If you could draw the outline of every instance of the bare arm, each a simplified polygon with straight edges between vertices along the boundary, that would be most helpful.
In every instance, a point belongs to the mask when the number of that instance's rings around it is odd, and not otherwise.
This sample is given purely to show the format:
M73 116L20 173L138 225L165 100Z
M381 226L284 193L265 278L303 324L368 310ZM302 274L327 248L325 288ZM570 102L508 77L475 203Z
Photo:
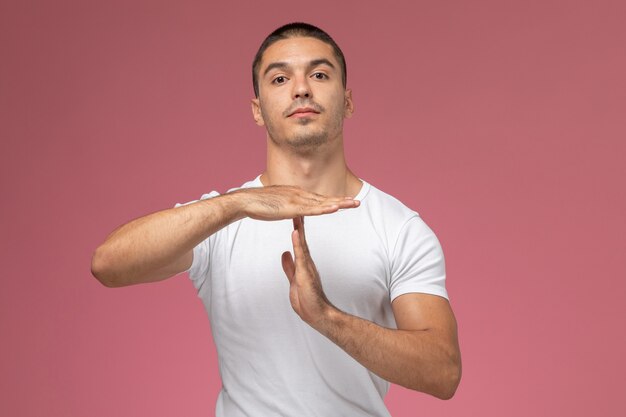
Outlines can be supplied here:
M325 320L318 330L367 368L384 379L411 389L426 393L441 399L451 399L461 379L461 358L458 344L456 322L449 304L445 298L429 294L411 293L402 295L395 299L392 306L398 326L398 330L382 327L372 322L343 312L337 309L329 310Z
M305 191L297 187L285 186L268 187L244 189L179 207L160 211L134 220L114 230L96 250L92 260L92 274L106 287L117 287L163 280L189 268L193 259L192 251L195 246L212 234L231 223L246 217L262 220L277 220L291 218L302 215L319 215L334 212L341 208L350 208L358 206L358 201L341 197L327 197Z
M346 313L333 306L324 294L320 279L306 244L303 221L298 217L294 222L295 229L292 236L295 261L287 251L282 256L283 268L290 282L290 301L297 314L307 323L343 349L361 364L384 379L411 389L427 393L441 399L448 399L453 396L461 379L461 359L458 341L456 320L448 302L445 298L430 294L412 293L402 295L393 300L392 307L398 329L385 328L372 322Z
M231 197L224 195L183 206L160 211L134 220L114 230L96 250L92 260L92 274L105 286L116 287L163 280L189 268L192 262L192 249L205 238L226 225L236 220L238 215Z

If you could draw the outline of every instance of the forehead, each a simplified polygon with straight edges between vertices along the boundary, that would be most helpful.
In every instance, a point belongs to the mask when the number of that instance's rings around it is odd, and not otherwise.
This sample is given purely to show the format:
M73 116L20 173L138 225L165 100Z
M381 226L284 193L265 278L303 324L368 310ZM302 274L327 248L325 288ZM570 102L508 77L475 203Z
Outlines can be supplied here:
M277 41L268 47L263 54L260 67L261 73L270 64L274 62L284 62L291 65L306 64L315 59L323 58L327 59L331 62L338 68L339 64L334 54L332 46L318 39L309 37L294 37Z

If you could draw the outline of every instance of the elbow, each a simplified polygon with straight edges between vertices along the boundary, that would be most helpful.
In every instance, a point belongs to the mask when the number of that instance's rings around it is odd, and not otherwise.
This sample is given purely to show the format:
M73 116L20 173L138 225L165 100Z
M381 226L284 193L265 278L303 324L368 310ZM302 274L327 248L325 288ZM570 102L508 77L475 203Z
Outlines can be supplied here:
M442 400L449 400L453 398L460 382L460 377L458 380L452 381L445 386L436 394L435 395L436 397Z
M113 276L111 265L106 254L106 250L101 246L96 249L92 258L91 265L91 273L100 283L106 287L111 288L116 287L115 282Z
M440 367L438 372L434 372L431 374L432 378L427 382L423 380L412 384L403 385L404 387L430 395L441 400L449 400L453 398L460 383L462 371L461 370L461 361L449 364Z
M455 394L460 383L461 378L462 374L462 368L460 359L454 363L449 365L443 373L441 383L438 392L433 395L438 398L442 400L448 400L452 399Z

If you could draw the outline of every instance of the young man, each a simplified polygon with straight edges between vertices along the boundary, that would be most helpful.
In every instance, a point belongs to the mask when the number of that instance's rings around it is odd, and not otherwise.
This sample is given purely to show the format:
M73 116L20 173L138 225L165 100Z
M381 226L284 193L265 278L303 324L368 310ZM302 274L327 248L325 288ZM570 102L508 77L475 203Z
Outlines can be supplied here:
M344 160L342 121L354 112L351 91L346 88L345 60L340 49L326 33L309 24L295 23L278 28L263 42L253 64L254 97L251 110L256 123L267 130L267 168L255 179L223 195L213 192L195 201L137 219L115 230L95 252L91 271L105 286L116 287L162 280L187 270L210 316L223 385L216 408L216 416L388 416L383 399L391 382L444 399L452 398L462 375L455 317L446 296L444 259L438 240L416 212L352 174Z

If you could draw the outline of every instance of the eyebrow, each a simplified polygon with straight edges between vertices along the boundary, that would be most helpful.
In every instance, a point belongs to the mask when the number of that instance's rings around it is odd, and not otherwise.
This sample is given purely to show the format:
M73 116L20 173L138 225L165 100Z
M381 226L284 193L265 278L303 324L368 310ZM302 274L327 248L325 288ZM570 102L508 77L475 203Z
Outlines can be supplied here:
M335 70L335 67L328 59L324 58L318 58L320 59L315 59L309 62L308 66L309 68L314 67L321 65L326 65ZM265 76L272 70L277 68L282 69L286 68L290 66L287 62L274 62L269 64L262 75Z

